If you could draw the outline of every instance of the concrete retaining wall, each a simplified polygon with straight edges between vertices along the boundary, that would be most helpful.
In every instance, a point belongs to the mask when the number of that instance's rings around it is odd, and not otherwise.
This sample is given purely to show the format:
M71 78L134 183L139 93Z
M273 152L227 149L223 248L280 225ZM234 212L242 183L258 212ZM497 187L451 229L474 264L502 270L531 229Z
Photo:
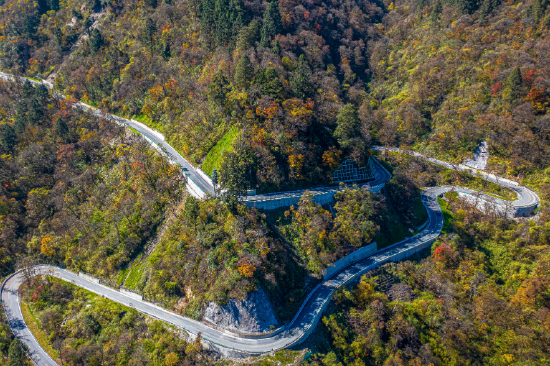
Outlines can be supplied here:
M377 244L378 243L374 242L370 244L357 250L343 258L335 262L328 267L325 271L323 277L325 280L332 276L332 275L348 265L357 261L365 258L373 254L377 251Z
M143 300L143 296L133 292L122 289L119 289L119 292L126 295L127 296L141 301Z
M100 284L100 280L99 279L81 272L80 273L79 271L78 276L83 278L91 282L98 284Z

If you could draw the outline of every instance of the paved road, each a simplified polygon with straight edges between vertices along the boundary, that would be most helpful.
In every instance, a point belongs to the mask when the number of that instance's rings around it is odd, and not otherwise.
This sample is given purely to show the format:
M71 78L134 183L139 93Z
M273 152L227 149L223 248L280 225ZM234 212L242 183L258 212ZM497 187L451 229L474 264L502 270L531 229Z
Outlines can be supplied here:
M401 260L431 245L440 233L443 223L443 217L436 198L454 187L436 187L425 190L422 194L422 201L428 211L429 221L425 229L415 236L377 252L373 255L349 265L322 282L309 294L295 317L282 332L260 339L250 339L240 338L228 332L217 330L191 319L180 316L154 305L131 297L127 295L79 276L69 271L49 266L38 266L39 273L48 273L115 301L172 324L185 330L192 336L196 336L200 331L203 339L213 347L227 354L232 348L251 354L259 354L290 347L306 339L314 329L335 290L339 287L359 278L362 274L387 262ZM45 353L27 327L21 314L18 290L23 280L22 273L16 273L6 281L1 290L1 297L8 321L16 336L20 338L28 345L34 361L38 366L52 366L56 363ZM211 186L203 176L196 170L168 144L164 142L163 136L138 122L111 115L103 115L133 127L166 152L179 164L188 169L189 177L205 192L211 192ZM535 193L512 182L488 175L482 177L517 191L518 200L511 203L523 207L527 205L535 206L539 201ZM369 185L385 182L391 175L377 163L378 178ZM452 169L464 170L458 166L422 156L413 152L404 152L415 155ZM103 113L80 102L82 109L93 109L96 114ZM502 201L485 195L485 199L506 204ZM0 73L0 77L12 80L12 76ZM282 196L293 192L282 192Z
M443 224L443 216L436 198L449 191L454 187L434 187L422 192L422 201L428 211L429 221L425 229L415 236L377 252L371 256L351 264L321 283L311 292L294 318L283 331L275 335L261 339L244 339L223 331L217 330L191 319L180 316L147 302L138 300L105 286L93 282L66 270L48 266L40 266L38 272L50 274L120 303L132 307L141 312L172 324L187 331L192 337L201 332L204 341L216 350L226 354L231 354L231 348L246 354L259 354L290 347L306 339L316 326L334 291L339 287L360 278L362 274L387 262L401 260L431 245L440 234ZM37 365L42 366L53 366L50 359L30 333L21 315L20 302L17 292L23 280L22 273L16 273L5 282L1 295L8 321L17 337L21 338L29 347Z

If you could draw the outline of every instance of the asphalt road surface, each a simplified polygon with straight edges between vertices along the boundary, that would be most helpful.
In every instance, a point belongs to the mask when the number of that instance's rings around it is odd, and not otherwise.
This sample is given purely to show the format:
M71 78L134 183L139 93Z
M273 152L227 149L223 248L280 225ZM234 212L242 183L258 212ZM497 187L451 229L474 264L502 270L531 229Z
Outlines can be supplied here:
M456 187L436 187L425 190L422 194L422 201L428 213L429 222L422 232L410 238L379 251L372 255L349 265L322 282L309 294L293 320L286 326L284 331L261 339L250 339L240 338L228 332L214 329L194 320L180 316L147 302L139 300L110 288L81 277L69 271L49 266L37 266L37 273L52 275L100 295L176 326L187 331L191 336L195 336L200 332L204 341L228 349L235 349L251 354L261 354L292 346L306 339L315 327L334 291L339 287L357 279L364 273L389 261L398 261L429 246L440 234L443 223L443 217L436 198ZM8 321L15 335L28 346L34 363L39 366L52 366L57 365L40 346L26 325L21 312L18 290L24 279L22 272L18 272L7 279L1 289L1 298ZM138 122L111 115L107 115L83 103L78 104L83 109L92 109L94 113L123 123L137 130L166 153L186 171L187 175L205 192L212 193L213 189L210 183L190 164L169 145L164 140L163 136ZM483 178L514 190L518 196L518 200L510 203L519 207L537 205L539 201L535 193L514 183L497 177L485 176ZM392 176L376 162L378 176L376 180L366 184L372 186L384 183ZM465 170L458 166L423 156L417 153L406 152L452 169ZM303 191L277 193L269 196L286 195L296 195ZM482 198L503 204L511 204L489 196ZM14 80L13 76L0 73L0 78ZM323 190L335 189L335 187L316 189ZM391 148L379 148L377 149L396 150Z

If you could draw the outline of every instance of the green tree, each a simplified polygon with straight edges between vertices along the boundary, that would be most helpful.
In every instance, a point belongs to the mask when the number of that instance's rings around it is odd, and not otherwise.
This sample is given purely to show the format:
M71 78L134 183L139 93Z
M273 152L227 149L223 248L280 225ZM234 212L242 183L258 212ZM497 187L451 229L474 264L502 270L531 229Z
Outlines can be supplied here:
M24 98L29 98L33 96L34 94L34 89L33 85L28 81L30 80L25 80L25 82L23 84L21 94L23 99Z
M484 24L484 18L490 14L498 5L498 0L484 0L481 5L479 10L478 17L480 20L481 24Z
M259 40L261 27L260 23L256 20L252 20L248 26L241 28L237 36L236 48L242 50L246 50L255 45L255 43Z
M239 60L235 71L234 82L236 87L242 90L248 88L252 79L253 75L253 70L252 65L249 58L247 54L243 54Z
M15 338L11 343L9 348L8 355L8 361L7 366L26 366L27 362L27 358L24 346L19 339Z
M9 124L4 124L2 128L1 135L1 143L2 147L5 152L10 154L12 153L14 148L17 143L17 136L15 131L13 127Z
M222 70L218 70L212 77L211 81L208 85L208 96L211 101L214 101L219 103L223 103L226 99L226 95L229 91L228 83L227 79Z
M152 8L156 8L157 6L157 0L146 0L147 5Z
M143 30L143 39L144 43L148 46L152 53L155 45L155 34L157 30L157 27L155 23L151 18L147 18L144 29Z
M103 44L103 38L98 28L95 28L92 32L90 36L90 45L91 51L93 54L97 53L102 46Z
M503 99L511 102L517 99L521 94L522 90L522 86L523 80L519 66L516 66L511 72L506 81L504 86L503 95Z
M247 190L251 188L254 175L254 166L253 157L248 148L246 148L241 140L237 140L234 144L234 149L224 153L219 175L220 186L226 190L226 194L231 197L236 197L246 195Z
M52 10L57 12L58 11L60 7L59 6L59 0L49 0L49 6L50 10Z
M31 39L35 36L36 30L39 24L39 20L37 16L33 13L29 13L31 14L25 14L25 15L22 22L22 32L27 38Z
M359 136L360 119L359 119L357 110L353 104L347 104L340 109L337 115L337 126L335 130L333 135L337 140L340 145L345 148L351 148L353 144L355 137Z
M43 110L42 105L39 100L35 97L36 98L32 98L29 104L29 109L27 115L27 117L29 125L41 124L44 114Z
M311 97L313 88L310 81L311 77L311 71L304 55L302 54L299 58L297 66L292 74L290 78L290 82L291 88L295 96L303 100L308 99L306 98Z
M442 5L441 0L435 0L432 11L430 15L430 18L432 22L439 22L441 13L442 13L443 8Z
M190 196L186 199L184 207L184 217L187 222L188 223L192 223L195 229L196 229L197 218L198 218L200 212L200 208L198 200L194 197Z
M69 128L67 124L63 118L59 117L58 117L55 123L54 128L54 134L63 140L66 140L70 132Z
M171 48L169 43L167 42L166 41L164 48L163 53L162 51L162 56L165 60L169 60L171 56Z
M336 203L334 207L336 211L334 239L339 242L342 247L351 244L356 249L371 243L373 239L376 227L372 220L374 213L374 204L372 194L367 190L356 187L351 188L347 187L342 191L336 193L335 197Z
M23 134L25 130L26 126L25 120L26 122L26 117L27 116L18 114L19 115L16 115L14 123L14 129L17 135L19 136Z
M56 28L55 32L55 36L56 42L59 46L59 47L63 48L63 34L60 28Z
M283 96L283 86L277 73L276 69L273 67L269 67L256 78L256 82L262 85L264 93L275 98L276 100L281 101Z
M533 9L535 20L537 22L541 20L544 17L548 3L548 0L535 0L534 8Z
M264 47L269 46L271 39L282 31L282 24L280 12L277 1L274 1L269 4L264 13L263 18L263 23L261 33L261 38L260 45Z

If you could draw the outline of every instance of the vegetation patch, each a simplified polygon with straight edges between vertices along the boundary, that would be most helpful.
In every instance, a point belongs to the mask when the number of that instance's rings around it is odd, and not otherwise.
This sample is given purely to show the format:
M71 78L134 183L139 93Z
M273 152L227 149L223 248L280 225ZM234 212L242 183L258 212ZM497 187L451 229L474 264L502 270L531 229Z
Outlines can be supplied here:
M222 160L224 153L232 151L233 147L232 146L240 131L234 126L230 131L225 134L220 141L219 141L211 148L203 162L200 168L211 177L213 169L220 169Z

